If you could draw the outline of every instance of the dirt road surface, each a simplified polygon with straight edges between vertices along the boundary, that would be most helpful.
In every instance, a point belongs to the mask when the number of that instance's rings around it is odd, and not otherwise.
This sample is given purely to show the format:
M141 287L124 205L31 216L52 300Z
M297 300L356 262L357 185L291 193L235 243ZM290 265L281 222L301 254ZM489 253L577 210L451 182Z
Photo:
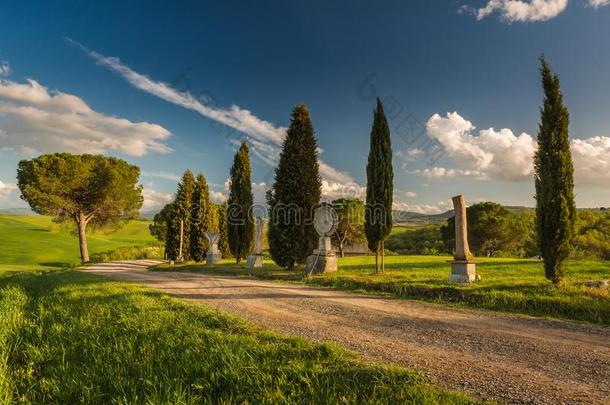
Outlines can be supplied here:
M182 298L198 302L237 314L265 327L283 334L306 337L316 341L332 341L354 350L367 359L416 369L429 376L440 386L467 391L477 397L493 399L503 403L568 404L580 403L585 404L610 403L610 328L485 311L456 308L416 301L382 298L293 284L282 284L249 279L190 273L153 272L145 269L155 261L132 261L90 265L86 271L125 281L136 282Z

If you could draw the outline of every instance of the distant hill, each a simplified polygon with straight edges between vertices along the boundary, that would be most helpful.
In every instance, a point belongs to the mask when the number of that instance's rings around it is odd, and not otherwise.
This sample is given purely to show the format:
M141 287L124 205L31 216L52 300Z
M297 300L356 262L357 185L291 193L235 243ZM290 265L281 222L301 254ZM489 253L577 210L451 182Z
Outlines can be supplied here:
M27 208L0 208L0 214L11 215L34 215L34 213L31 209Z

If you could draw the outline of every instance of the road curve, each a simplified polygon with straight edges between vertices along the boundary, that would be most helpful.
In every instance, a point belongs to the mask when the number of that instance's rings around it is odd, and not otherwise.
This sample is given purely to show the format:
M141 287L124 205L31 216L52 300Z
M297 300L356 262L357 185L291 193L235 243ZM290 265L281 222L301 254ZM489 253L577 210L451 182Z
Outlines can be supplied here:
M512 403L559 404L610 404L610 329L592 325L483 311L456 308L416 301L382 298L293 284L286 284L197 273L161 272L146 271L156 261L125 261L88 266L85 271L125 281L136 282L182 298L204 303L210 306L235 313L265 327L284 334L302 336L318 341L332 341L348 347L367 359L416 369L430 376L439 386L466 391L477 397Z

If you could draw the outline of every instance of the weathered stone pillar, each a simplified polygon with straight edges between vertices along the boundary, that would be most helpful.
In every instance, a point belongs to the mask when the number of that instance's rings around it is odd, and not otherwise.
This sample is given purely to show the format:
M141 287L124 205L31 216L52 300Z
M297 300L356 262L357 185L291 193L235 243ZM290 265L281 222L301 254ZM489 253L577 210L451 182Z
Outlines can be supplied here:
M470 251L468 243L466 207L464 196L460 195L452 198L454 208L455 230L455 245L454 262L451 263L451 274L449 278L449 282L466 283L476 281L476 267L473 261L473 256Z

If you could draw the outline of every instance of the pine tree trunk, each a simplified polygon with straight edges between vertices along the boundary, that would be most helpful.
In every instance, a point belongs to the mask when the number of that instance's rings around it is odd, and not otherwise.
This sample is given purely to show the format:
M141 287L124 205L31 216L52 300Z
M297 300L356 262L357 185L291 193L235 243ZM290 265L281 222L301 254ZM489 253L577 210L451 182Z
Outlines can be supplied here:
M82 264L89 263L90 259L89 257L87 241L86 232L86 228L87 222L84 214L79 214L77 221L79 242Z

